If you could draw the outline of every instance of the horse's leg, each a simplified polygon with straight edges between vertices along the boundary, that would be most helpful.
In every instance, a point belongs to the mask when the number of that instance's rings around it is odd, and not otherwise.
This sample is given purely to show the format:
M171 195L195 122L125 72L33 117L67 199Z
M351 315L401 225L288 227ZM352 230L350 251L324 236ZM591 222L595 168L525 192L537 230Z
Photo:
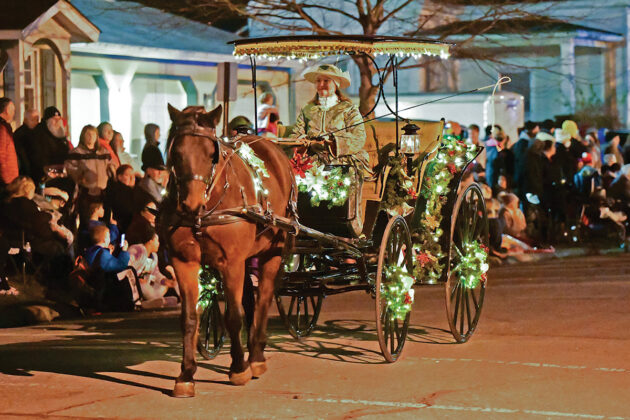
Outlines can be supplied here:
M264 350L267 343L267 332L268 310L273 298L275 280L283 258L279 255L268 257L262 257L260 261L260 273L258 291L258 297L255 310L253 324L250 330L248 340L249 360L253 375L256 377L261 376L267 369L264 354Z
M241 303L243 295L243 281L245 273L245 263L242 261L237 263L231 263L226 266L230 267L222 273L224 282L224 287L227 304L227 310L225 316L225 322L231 342L231 347L230 351L232 359L229 374L230 382L235 385L244 385L251 379L252 375L249 364L245 361L240 332L242 327L244 311Z
M195 392L193 377L197 368L195 358L197 337L198 333L198 319L196 307L198 298L198 274L200 266L198 262L184 262L178 259L173 259L173 264L178 280L182 301L181 324L183 335L183 357L181 365L181 372L176 381L173 396L178 397L193 397Z

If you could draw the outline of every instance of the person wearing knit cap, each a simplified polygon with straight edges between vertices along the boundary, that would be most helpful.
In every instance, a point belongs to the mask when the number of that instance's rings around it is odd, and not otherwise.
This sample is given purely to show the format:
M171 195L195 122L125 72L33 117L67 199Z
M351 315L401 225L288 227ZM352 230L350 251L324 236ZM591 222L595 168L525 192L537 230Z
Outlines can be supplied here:
M52 106L45 109L40 123L35 127L33 135L34 143L29 151L31 158L31 173L35 182L38 183L46 176L46 167L51 166L63 166L64 163L72 147L67 138L66 130L63 119L59 110L56 107Z
M294 126L292 137L314 139L340 129L331 137L329 136L322 141L334 157L349 156L367 163L368 159L367 152L363 149L366 139L365 127L362 123L363 118L357 106L340 91L350 86L351 82L349 73L343 71L333 64L321 64L314 67L308 68L303 74L304 79L316 85L316 93L314 97L300 112Z

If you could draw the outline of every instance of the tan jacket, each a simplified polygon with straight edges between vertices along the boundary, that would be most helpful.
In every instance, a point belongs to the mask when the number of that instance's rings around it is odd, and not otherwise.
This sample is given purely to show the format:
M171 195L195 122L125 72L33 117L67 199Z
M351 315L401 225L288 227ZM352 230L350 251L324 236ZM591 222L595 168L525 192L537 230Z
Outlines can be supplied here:
M69 153L65 163L65 167L67 172L78 185L87 189L94 188L99 188L103 190L107 187L108 178L115 173L115 164L111 161L111 156L107 150L99 147L96 152L91 151L81 144Z
M334 133L333 135L336 141L337 155L340 157L346 155L353 156L367 162L369 161L367 152L363 149L366 141L366 135L362 117L357 107L349 101L341 101L326 111L319 105L309 103L300 111L294 127L292 137L298 137L302 136L315 137L346 127L359 124L351 128Z

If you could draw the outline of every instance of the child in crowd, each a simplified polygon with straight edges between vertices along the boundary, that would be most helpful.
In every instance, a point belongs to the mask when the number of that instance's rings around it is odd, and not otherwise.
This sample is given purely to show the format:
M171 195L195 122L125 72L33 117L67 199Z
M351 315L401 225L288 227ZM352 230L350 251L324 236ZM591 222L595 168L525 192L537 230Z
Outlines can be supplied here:
M141 293L138 292L134 277L130 270L125 271L118 274L119 280L124 281L125 278L129 280L134 296L134 300L144 308L171 306L177 305L179 292L177 284L175 280L170 280L160 272L158 265L158 258L157 253L159 246L159 239L157 233L153 230L146 233L142 239L142 243L129 246L130 259L129 266L134 269L139 280ZM165 268L170 272L173 279L175 279L175 274L173 269L170 265Z
M99 309L119 310L132 310L134 305L132 297L132 291L127 281L119 281L116 274L128 268L130 256L127 250L127 242L125 241L117 255L113 255L114 247L110 242L110 231L108 227L102 224L96 224L89 230L93 245L85 252L84 256L90 270L90 280L96 293L96 299Z
M118 244L120 237L120 231L115 223L106 224L102 219L105 213L103 202L96 201L89 204L88 209L88 221L79 228L79 238L78 249L80 254L91 245L90 232L96 226L106 226L109 230L111 243Z

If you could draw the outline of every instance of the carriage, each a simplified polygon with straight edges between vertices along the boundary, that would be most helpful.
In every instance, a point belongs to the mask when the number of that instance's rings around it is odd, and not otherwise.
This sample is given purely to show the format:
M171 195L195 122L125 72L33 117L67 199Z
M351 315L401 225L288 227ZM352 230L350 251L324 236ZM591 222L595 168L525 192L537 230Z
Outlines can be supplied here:
M365 57L374 66L380 89L373 109L365 115L367 139L365 149L370 156L371 167L366 170L349 161L318 162L296 153L292 161L299 190L297 205L298 222L249 212L245 217L262 224L272 224L290 233L292 239L285 244L282 269L278 275L275 297L279 313L292 336L298 339L309 335L316 326L325 297L352 291L364 291L374 299L377 336L383 356L389 362L396 361L403 349L407 335L415 286L444 286L447 317L451 332L458 343L466 342L475 331L483 305L487 279L488 223L482 190L475 182L461 184L463 172L482 149L445 133L445 121L413 121L400 116L398 97L398 69L403 59L429 55L447 58L449 45L431 41L392 37L338 36L293 36L241 40L235 41L235 55L249 57L252 65L254 92L256 92L256 58L309 60L344 54L352 58ZM200 319L198 349L206 359L214 358L221 349L226 335L222 314L221 283L209 270L200 272ZM302 140L286 139L292 127L280 127L277 144L290 151L305 144ZM369 117L381 100L390 111L392 122ZM388 74L393 78L394 102L388 102L383 87Z

